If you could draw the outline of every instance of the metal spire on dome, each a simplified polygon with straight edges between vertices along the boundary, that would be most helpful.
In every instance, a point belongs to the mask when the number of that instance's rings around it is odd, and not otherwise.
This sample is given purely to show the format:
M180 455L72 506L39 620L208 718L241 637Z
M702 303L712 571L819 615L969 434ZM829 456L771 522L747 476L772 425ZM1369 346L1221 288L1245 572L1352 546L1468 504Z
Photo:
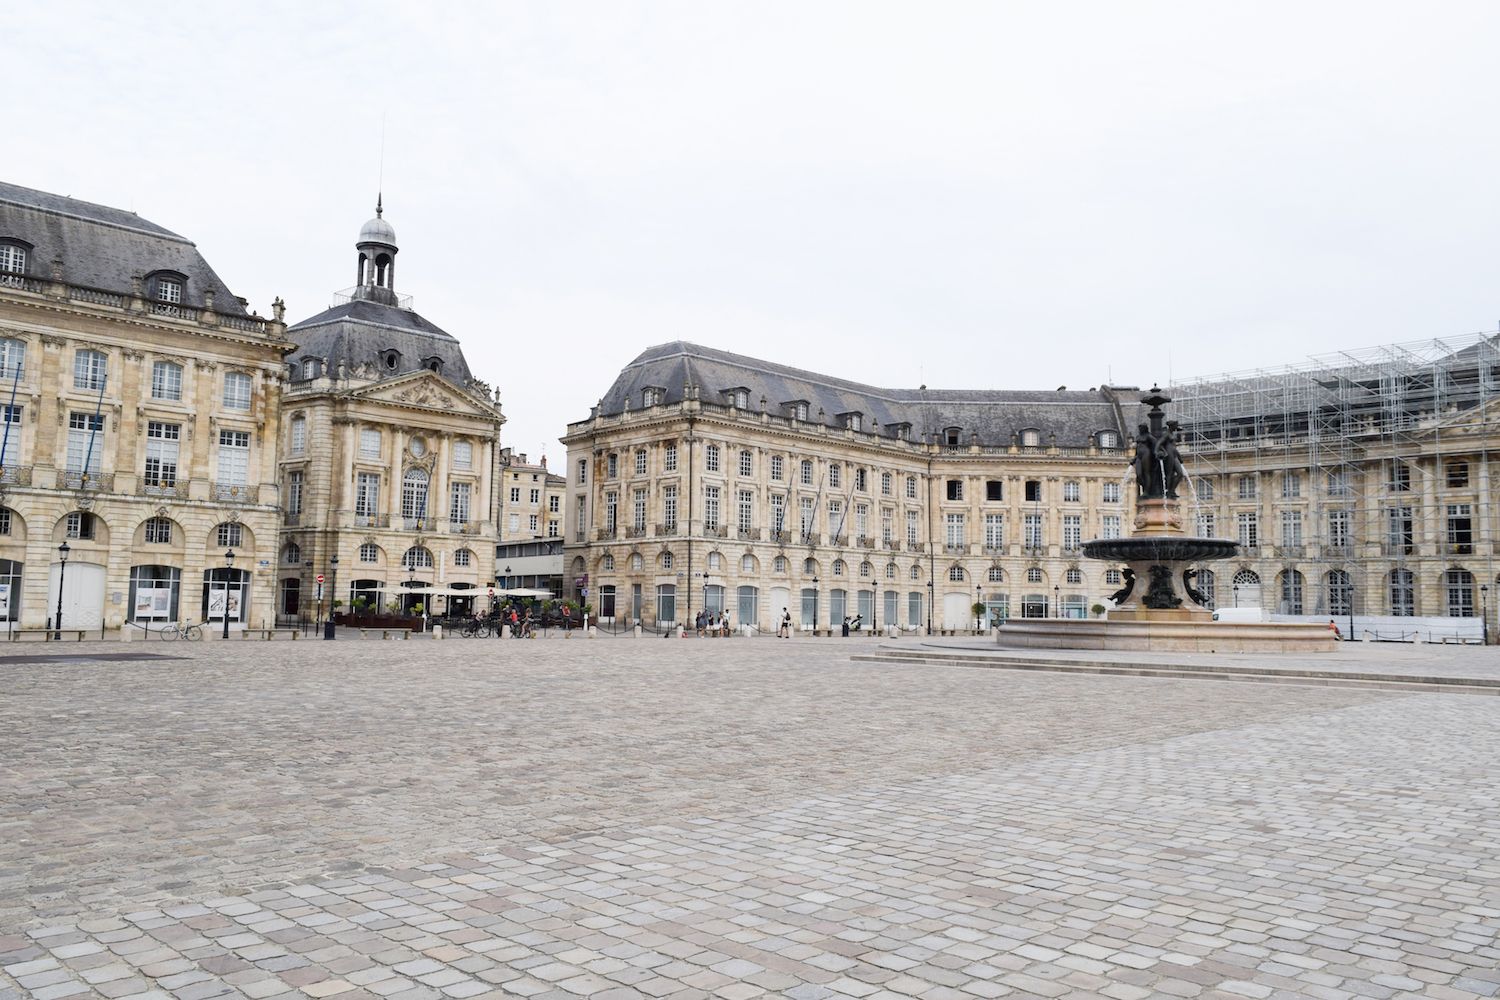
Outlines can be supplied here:
M382 215L383 209L382 205L383 197L383 193L378 191L377 196L377 202L376 215L379 219Z

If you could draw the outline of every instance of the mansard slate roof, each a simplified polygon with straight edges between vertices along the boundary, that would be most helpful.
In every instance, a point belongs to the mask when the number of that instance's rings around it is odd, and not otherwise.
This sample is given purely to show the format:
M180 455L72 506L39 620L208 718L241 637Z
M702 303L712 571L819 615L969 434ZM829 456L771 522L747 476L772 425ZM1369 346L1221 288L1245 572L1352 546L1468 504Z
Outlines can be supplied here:
M132 290L132 279L160 271L175 272L185 277L184 304L203 308L207 291L214 292L214 312L225 315L247 316L243 306L189 240L128 211L0 182L0 241L10 237L30 245L25 272L35 277L49 279L53 260L61 260L63 282L128 295Z
M1110 390L1054 391L889 389L871 386L677 340L649 348L624 368L603 398L594 415L613 415L642 406L643 389L660 389L666 404L682 401L685 383L699 387L699 398L705 403L723 403L722 390L748 388L750 410L758 410L763 396L767 412L781 416L790 415L789 403L807 401L810 422L841 426L840 414L861 413L866 431L877 421L882 433L894 424L911 424L909 437L917 439L956 426L965 446L976 431L981 444L1004 446L1025 428L1039 430L1045 445L1055 435L1058 446L1085 446L1100 430L1115 430L1127 438L1134 429L1138 391L1125 391L1121 399L1127 411L1122 412Z
M289 328L288 339L297 344L299 349L288 359L295 364L305 356L323 360L333 372L341 362L351 373L365 365L371 365L380 377L395 377L424 368L426 359L437 357L442 362L439 374L461 386L470 380L471 374L457 339L412 310L365 299L355 299L334 306ZM393 348L401 356L396 370L387 369L382 360L385 352Z

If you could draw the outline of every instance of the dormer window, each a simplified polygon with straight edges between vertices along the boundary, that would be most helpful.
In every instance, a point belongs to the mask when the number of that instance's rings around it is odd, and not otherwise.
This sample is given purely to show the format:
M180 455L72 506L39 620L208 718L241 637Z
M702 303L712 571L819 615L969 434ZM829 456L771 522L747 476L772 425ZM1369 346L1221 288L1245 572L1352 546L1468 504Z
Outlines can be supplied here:
M423 360L423 367L435 373L440 372L442 365L442 359L435 356Z
M792 410L793 418L799 421L807 421L809 418L809 402L798 400L790 403Z
M738 408L748 408L749 402L749 394L747 389L736 389L733 394L734 406Z
M893 439L903 439L907 437L911 429L911 423L902 423L886 424L886 430Z
M662 392L659 388L653 387L648 387L642 390L642 403L643 407L649 407L657 405L662 402Z
M949 427L944 429L943 434L944 443L949 447L958 447L960 444L961 432L961 428L957 427Z
M181 314L181 307L184 301L184 294L186 279L183 275L170 272L163 272L149 276L148 294L153 301L152 311L159 315L177 316Z
M1110 430L1104 430L1097 433L1097 443L1099 448L1107 448L1111 449L1120 447L1120 436L1116 431Z
M848 429L859 432L862 428L862 413L842 413L843 422L843 426Z
M382 363L385 369L390 372L394 372L398 369L401 357L400 352L393 349L382 352Z
M317 375L317 361L312 358L303 358L301 365L301 379L306 380L316 379Z
M1030 428L1021 430L1020 437L1020 442L1023 447L1039 447L1041 443L1040 433L1039 429Z
M25 274L29 248L18 241L0 241L0 285L20 286L21 282L20 276Z

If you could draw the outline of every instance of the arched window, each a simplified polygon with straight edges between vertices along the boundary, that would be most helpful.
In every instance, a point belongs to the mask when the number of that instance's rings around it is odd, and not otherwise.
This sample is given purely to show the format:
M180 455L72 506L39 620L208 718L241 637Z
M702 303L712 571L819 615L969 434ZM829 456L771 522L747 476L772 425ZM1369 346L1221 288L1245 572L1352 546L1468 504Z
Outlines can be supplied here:
M816 575L818 571L818 563L813 559L809 558L804 561L803 568L804 574L812 575Z
M433 554L427 548L420 546L413 546L404 553L402 559L402 569L410 570L432 568L434 564Z
M601 560L601 570L610 571L615 570L615 561L613 555L606 553Z
M757 572L757 562L755 557L750 554L744 554L741 560L741 572L747 574L753 574Z
M786 557L777 555L773 561L773 571L777 573L787 573L787 561Z
M1352 613L1352 587L1350 575L1344 570L1331 570L1325 574L1325 604L1330 615L1348 615Z
M380 559L381 554L379 546L374 543L367 542L360 545L358 556L361 563L378 563Z
M844 576L846 571L846 565L843 560L834 560L832 564L832 572L835 577Z
M895 579L897 576L897 565L893 562L887 564L885 568L885 577L888 579Z
M1396 569L1391 572L1389 578L1389 596L1390 612L1391 616L1410 617L1415 615L1415 580L1412 572L1404 569Z
M674 559L672 551L665 551L661 554L660 563L662 569L669 570L673 568L674 564Z
M708 553L707 564L707 568L712 571L719 571L722 567L722 557L721 553L716 551Z
M949 581L958 582L963 581L965 578L963 567L959 565L955 565L949 568L948 577Z
M403 478L402 495L402 516L409 522L423 520L427 515L427 506L429 477L425 469L418 467L413 467L406 470Z
M473 553L468 549L459 549L454 554L454 567L469 567L472 563Z
M154 517L146 520L143 526L143 533L144 541L148 544L171 544L173 533L172 529L173 523L170 518L160 517Z
M1299 615L1303 614L1303 576L1299 571L1291 570L1281 572L1281 614Z
M1020 444L1024 447L1038 447L1041 443L1041 437L1040 430L1033 428L1022 429L1020 436Z
M629 570L638 572L643 570L643 556L639 553L632 553L629 558Z
M1076 568L1068 568L1065 573L1065 583L1072 585L1078 585L1082 583L1082 575L1080 570Z
M1445 574L1445 586L1447 601L1447 613L1449 617L1460 617L1467 618L1475 616L1474 584L1473 574L1463 569L1450 569Z
M909 579L916 580L920 579L920 570L919 566L914 564L910 569L909 574Z
M300 564L302 557L300 546L295 542L289 542L283 550L282 557L283 563L291 565Z
M989 582L1004 582L1004 574L1002 568L998 566L990 566L987 572L987 578Z
M873 567L871 563L867 561L865 561L860 564L859 571L859 576L862 578L870 578L873 574Z
M1041 569L1037 567L1028 567L1026 577L1028 583L1043 583L1043 573Z

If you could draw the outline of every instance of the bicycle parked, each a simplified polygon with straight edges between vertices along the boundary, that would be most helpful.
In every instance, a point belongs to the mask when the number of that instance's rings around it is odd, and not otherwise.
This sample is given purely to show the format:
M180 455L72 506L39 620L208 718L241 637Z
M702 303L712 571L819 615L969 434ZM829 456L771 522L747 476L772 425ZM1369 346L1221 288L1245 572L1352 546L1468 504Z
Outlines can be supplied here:
M172 623L162 628L158 634L162 640L174 640L181 638L190 641L197 641L203 638L201 623Z

